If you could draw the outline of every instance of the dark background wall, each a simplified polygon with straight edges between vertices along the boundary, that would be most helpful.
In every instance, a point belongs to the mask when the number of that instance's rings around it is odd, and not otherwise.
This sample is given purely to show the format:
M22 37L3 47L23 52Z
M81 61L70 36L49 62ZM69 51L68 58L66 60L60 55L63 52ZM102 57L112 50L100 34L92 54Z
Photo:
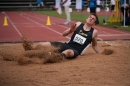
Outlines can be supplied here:
M32 8L35 10L52 10L55 4L55 0L43 0L45 5L45 7L38 7L37 2L37 0L0 0L0 11L4 11L9 10L7 11L14 10L30 10ZM71 0L72 3L71 6L74 10L75 8L75 1L77 0ZM87 8L87 2L88 4L87 0L84 0L84 8ZM109 2L111 0L107 0ZM103 0L105 1L107 1L105 0Z

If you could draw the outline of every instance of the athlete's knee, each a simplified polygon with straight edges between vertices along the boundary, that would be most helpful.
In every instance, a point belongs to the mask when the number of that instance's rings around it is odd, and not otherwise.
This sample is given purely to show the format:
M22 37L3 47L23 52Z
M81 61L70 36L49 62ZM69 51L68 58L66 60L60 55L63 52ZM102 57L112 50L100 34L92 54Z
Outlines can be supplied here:
M38 43L35 47L35 49L42 49L40 48L51 46L50 42L40 42L42 43Z
M46 46L51 46L50 42L42 42L37 45Z
M74 55L74 54L73 50L64 50L66 51L61 52L65 54L67 59L71 59Z

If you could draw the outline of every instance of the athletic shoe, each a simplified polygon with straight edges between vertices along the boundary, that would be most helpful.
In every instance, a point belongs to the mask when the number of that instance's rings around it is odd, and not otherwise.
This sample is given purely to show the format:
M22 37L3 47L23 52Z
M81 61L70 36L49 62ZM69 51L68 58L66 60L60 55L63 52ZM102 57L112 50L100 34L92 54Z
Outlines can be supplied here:
M71 22L67 21L62 24L66 25L71 24L69 23Z

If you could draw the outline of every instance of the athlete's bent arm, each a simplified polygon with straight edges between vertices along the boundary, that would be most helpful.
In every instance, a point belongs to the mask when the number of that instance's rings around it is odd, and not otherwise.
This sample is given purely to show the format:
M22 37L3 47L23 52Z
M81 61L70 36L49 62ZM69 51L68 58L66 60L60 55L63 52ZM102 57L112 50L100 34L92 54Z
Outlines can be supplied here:
M65 36L69 35L69 34L73 32L70 32L70 28L66 30L65 30L62 35Z
M75 31L76 29L76 24L74 24L71 26L72 27L64 31L62 35L65 36L66 36Z
M77 22L71 26L72 27L64 31L62 35L65 36L69 35L70 33L74 32L81 23L82 22Z
M97 32L95 32L95 34L93 35L95 35L92 40L92 46L96 53L101 53L98 46L97 41Z

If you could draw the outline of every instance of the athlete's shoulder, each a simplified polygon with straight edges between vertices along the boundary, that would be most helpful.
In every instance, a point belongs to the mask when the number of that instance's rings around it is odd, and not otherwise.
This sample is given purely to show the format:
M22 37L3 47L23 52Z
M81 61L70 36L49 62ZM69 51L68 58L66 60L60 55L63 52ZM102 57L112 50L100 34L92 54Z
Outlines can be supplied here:
M81 24L83 23L81 22L76 22L76 27L77 27Z
M83 23L81 22L76 22L77 25Z

